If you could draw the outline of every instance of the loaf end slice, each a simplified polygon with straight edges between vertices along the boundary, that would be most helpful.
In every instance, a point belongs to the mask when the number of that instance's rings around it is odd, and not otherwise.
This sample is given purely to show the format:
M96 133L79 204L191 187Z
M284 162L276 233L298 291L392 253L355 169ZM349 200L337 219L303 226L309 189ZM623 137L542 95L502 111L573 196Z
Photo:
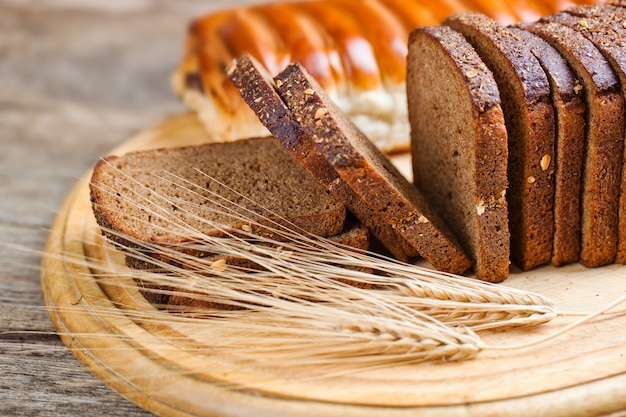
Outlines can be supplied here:
M248 54L234 60L227 69L227 75L239 91L244 100L254 112L262 123L275 137L290 154L340 201L369 229L374 237L396 258L405 261L410 257L418 256L416 252L407 241L365 203L340 177L317 150L309 132L295 120L294 116L275 89L274 81L261 64Z
M506 199L507 181L507 136L498 88L492 74L472 47L461 34L444 26L417 29L410 34L407 73L407 90L411 129L413 167L416 184L424 191L435 210L447 220L474 261L476 274L480 279L495 282L507 279L509 272L509 248L508 207Z
M288 66L274 78L279 93L298 121L310 132L317 149L338 174L368 206L397 231L432 265L439 270L455 273L463 273L471 267L471 262L446 225L429 206L425 198L397 169L332 102L315 80L297 63Z

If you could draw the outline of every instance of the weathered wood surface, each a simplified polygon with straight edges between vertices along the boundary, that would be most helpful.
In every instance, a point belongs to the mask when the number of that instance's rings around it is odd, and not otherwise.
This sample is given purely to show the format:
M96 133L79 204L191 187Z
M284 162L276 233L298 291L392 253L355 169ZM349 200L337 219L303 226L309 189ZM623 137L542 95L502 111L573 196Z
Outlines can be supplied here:
M107 387L85 369L64 346L56 334L44 306L39 277L40 256L51 224L64 199L79 177L101 156L136 132L153 125L168 115L181 110L182 106L169 90L169 76L180 56L184 33L189 19L199 13L250 1L150 0L119 0L91 1L47 0L25 1L0 0L0 416L145 416L149 415Z

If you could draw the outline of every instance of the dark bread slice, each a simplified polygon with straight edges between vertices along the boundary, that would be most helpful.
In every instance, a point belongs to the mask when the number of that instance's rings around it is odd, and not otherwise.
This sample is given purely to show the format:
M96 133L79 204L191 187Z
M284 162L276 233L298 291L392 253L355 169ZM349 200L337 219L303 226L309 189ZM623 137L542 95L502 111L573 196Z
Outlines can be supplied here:
M166 285L159 285L140 279L136 279L141 293L147 301L159 308L170 308L174 306L179 306L181 311L186 309L182 307L231 309L232 306L207 302L200 297L194 297L192 293L185 295L185 291ZM347 222L345 229L341 234L328 238L329 241L337 245L346 246L360 250L367 250L369 246L369 232L365 227L355 222ZM226 262L219 267L230 268L235 268L254 271L263 269L260 265L251 260L244 257L233 255L214 255L203 259L208 277L211 273L213 262ZM167 269L157 264L152 263L148 258L136 255L126 255L126 263L130 268L159 273L167 272ZM186 267L181 263L178 267ZM197 269L197 265L191 268ZM351 281L346 283L355 284ZM166 262L171 263L171 259Z
M227 143L213 143L197 146L139 151L103 159L95 167L90 183L92 207L97 221L105 235L122 247L141 247L148 244L172 247L191 253L196 250L185 247L198 235L225 236L242 230L280 240L279 236L270 228L277 224L324 237L336 235L343 229L346 208L339 202L290 156L273 137L250 139Z
M499 89L508 137L509 158L508 167L509 188L507 194L511 240L510 246L512 262L525 271L551 261L554 233L554 154L555 124L554 110L551 102L549 81L537 58L531 53L524 42L494 20L480 13L468 12L451 16L442 23L463 34L493 74Z
M317 149L338 174L368 206L404 237L417 251L420 255L438 270L456 273L463 273L471 267L471 262L447 227L431 209L423 195L406 179L380 150L374 146L336 106L312 77L298 64L291 64L274 78L279 93L300 124L310 133Z
M620 81L623 96L626 97L626 29L624 25L626 18L626 9L611 5L602 4L598 5L573 7L564 11L542 19L543 21L556 22L567 26L581 33L597 47L611 65ZM618 223L619 227L616 262L622 264L626 264L626 164L623 164L620 189Z
M125 258L125 262L128 267L139 270L149 270L153 272L166 272L166 268L162 266L162 262L181 268L192 269L201 267L196 261L200 261L203 267L209 268L215 262L222 263L233 266L254 270L258 270L262 267L245 256L230 254L225 254L205 253L197 254L200 259L186 258L181 258L173 259L163 256L156 258L145 256L146 250L137 250L132 253L128 253ZM370 239L368 229L356 221L350 220L339 234L325 238L329 241L340 246L348 247L363 250L368 250L370 245ZM190 263L186 263L184 259L190 259Z
M581 231L580 210L581 177L584 148L585 128L585 105L582 92L583 88L581 83L559 52L541 38L529 32L515 28L509 28L510 32L521 39L535 56L545 71L550 83L552 102L556 115L555 160L554 235L554 239L551 262L555 267L578 261L580 252L580 235Z
M396 258L406 261L410 257L418 255L409 243L363 201L334 170L317 150L311 137L295 119L289 109L275 89L273 80L260 63L248 55L244 55L233 62L227 69L227 75L239 91L244 100L259 118L261 122L277 139L290 154L340 201L369 229L374 237Z
M624 99L621 93L619 80L607 60L593 43L580 33L566 26L557 23L543 22L536 22L519 26L541 37L558 50L583 83L585 101L587 108L581 203L582 211L581 247L580 262L587 267L597 267L614 262L617 250L618 232L618 206L621 177L624 141Z
M476 274L480 279L495 282L507 279L509 272L509 237L507 204L505 196L507 187L507 135L497 85L492 74L472 47L461 34L445 26L419 28L410 34L407 65L407 89L409 116L411 126L413 167L416 184L423 190L434 207L448 222L474 261Z

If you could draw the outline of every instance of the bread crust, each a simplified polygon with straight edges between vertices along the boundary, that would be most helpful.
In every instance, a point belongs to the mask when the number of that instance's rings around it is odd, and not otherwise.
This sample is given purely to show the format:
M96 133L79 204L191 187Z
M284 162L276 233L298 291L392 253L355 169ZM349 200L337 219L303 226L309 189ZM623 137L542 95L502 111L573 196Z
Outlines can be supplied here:
M444 216L474 260L476 276L482 280L497 282L506 279L509 273L509 247L508 207L505 195L508 184L506 171L508 156L507 137L498 89L492 74L462 35L445 26L416 29L410 36L407 75L407 88L410 120L412 128L412 152L414 176L417 185L424 190L435 209ZM456 122L456 114L463 114L463 119ZM455 133L460 129L464 134ZM462 89L457 91L457 83Z
M471 262L447 228L430 209L423 196L398 171L393 165L333 103L316 81L299 64L291 64L274 78L279 93L298 121L311 135L317 149L338 174L361 198L365 202L408 241L429 263L439 270L455 273L463 273L471 266Z
M582 85L561 55L550 45L539 37L529 32L512 27L510 31L521 38L538 60L545 71L550 83L552 102L556 115L555 160L554 170L555 186L554 221L554 239L551 262L555 267L578 261L580 250L580 235L581 231L580 214L581 177L583 161L585 129L585 105L582 95Z
M407 241L366 204L337 173L317 150L311 137L297 121L275 89L273 80L258 61L251 56L246 54L232 62L227 69L227 75L240 92L241 96L254 112L262 123L294 158L307 170L357 217L385 247L396 258L405 261L410 257L418 256L416 250L411 247Z
M584 165L581 202L582 212L582 229L580 262L587 267L597 267L614 262L617 250L618 232L618 207L624 147L624 99L621 93L619 81L609 63L594 44L575 30L557 23L549 22L537 22L521 26L541 37L558 50L583 82L587 111Z

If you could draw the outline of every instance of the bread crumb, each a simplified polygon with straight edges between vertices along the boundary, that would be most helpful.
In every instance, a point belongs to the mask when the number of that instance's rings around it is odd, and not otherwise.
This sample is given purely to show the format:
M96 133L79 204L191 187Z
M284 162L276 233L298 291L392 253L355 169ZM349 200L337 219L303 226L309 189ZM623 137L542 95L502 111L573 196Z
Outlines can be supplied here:
M275 83L276 87L281 87L283 84L284 83L280 80L276 80Z
M313 89L309 88L308 88L304 90L304 94L308 95L312 95L316 92Z
M535 182L536 181L535 177L531 176L530 175L527 179L527 182L531 184Z
M472 78L476 77L478 75L478 71L474 70L469 70L471 71L467 71L465 75L466 75L466 77L471 79Z
M589 25L588 25L587 21L581 19L577 22L579 26L580 26L586 29L589 29Z
M418 222L421 223L427 223L429 222L428 217L427 219L424 215L420 215L419 219L418 217Z

